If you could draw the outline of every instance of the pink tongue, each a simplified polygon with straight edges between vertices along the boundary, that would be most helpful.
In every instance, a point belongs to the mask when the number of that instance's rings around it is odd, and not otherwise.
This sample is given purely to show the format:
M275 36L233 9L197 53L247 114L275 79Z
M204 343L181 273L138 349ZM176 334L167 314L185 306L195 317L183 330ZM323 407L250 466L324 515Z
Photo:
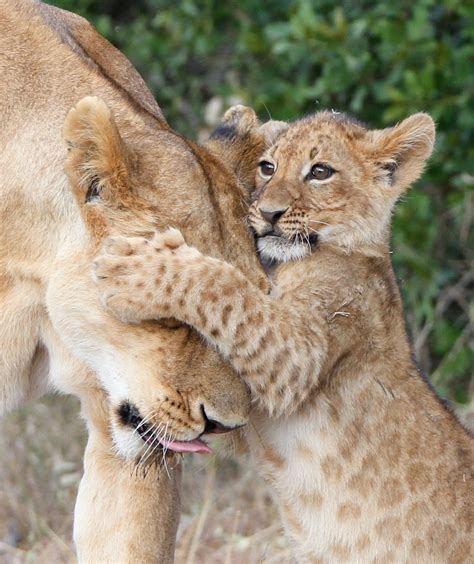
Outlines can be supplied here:
M175 452L205 453L211 453L212 449L201 440L200 439L196 439L191 441L177 441L163 442L163 445L167 448Z

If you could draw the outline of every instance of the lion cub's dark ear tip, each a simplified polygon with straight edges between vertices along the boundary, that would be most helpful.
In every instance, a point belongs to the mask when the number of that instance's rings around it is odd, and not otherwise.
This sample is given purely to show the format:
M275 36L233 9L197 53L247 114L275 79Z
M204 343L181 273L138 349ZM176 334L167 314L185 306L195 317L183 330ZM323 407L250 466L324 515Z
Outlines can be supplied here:
M233 140L237 135L237 130L235 126L230 124L224 123L220 123L217 127L210 135L210 139L216 140L220 139L221 140Z

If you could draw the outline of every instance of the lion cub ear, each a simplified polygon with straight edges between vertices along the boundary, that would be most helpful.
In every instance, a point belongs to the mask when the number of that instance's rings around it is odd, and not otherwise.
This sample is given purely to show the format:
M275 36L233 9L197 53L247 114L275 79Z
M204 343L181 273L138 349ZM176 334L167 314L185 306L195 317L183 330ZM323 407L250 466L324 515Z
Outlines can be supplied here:
M400 193L408 188L421 174L427 161L433 150L435 139L435 124L432 118L426 113L417 113L404 120L396 126L371 132L372 139L375 144L375 156L377 165L380 169L380 177L385 179L388 184L394 186Z
M287 122L276 120L270 120L259 127L259 133L263 135L267 147L272 146L277 140L280 136L288 130L289 126Z
M212 133L205 146L234 172L248 195L255 190L255 175L260 157L268 147L272 145L278 136L288 128L287 123L272 120L262 125L253 109L242 105L234 105L226 111L220 123Z
M125 148L111 112L103 100L97 97L88 96L79 101L77 105L69 111L64 124L63 135L68 147L68 155L65 166L66 172L80 203L98 202L105 199L113 193L117 193L126 190L128 186L128 172Z
M258 160L264 149L264 137L258 133L259 121L255 112L252 108L241 105L234 105L226 111L220 123L212 133L205 145L212 153L234 173L247 195L254 190L254 181Z

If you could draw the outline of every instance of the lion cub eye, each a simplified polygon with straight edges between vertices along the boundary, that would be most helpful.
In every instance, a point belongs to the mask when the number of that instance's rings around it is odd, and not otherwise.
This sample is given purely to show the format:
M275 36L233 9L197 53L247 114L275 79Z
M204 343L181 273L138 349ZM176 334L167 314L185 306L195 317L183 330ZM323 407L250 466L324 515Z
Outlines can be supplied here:
M268 161L262 161L258 164L260 172L263 177L270 177L274 174L275 170L275 165Z
M318 164L313 165L310 171L309 175L309 179L321 180L325 180L329 178L333 175L335 171L329 166L325 164L321 163L316 163Z

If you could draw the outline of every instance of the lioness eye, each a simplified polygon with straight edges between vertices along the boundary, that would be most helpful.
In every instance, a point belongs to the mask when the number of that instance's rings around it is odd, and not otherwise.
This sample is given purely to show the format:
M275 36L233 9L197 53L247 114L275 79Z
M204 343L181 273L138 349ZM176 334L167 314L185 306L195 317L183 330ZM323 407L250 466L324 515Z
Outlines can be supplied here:
M264 177L269 177L273 175L275 170L275 166L270 162L266 161L261 161L258 166L259 166L260 172Z
M325 180L331 177L335 172L332 168L325 164L319 163L313 165L310 171L309 175L310 179Z

